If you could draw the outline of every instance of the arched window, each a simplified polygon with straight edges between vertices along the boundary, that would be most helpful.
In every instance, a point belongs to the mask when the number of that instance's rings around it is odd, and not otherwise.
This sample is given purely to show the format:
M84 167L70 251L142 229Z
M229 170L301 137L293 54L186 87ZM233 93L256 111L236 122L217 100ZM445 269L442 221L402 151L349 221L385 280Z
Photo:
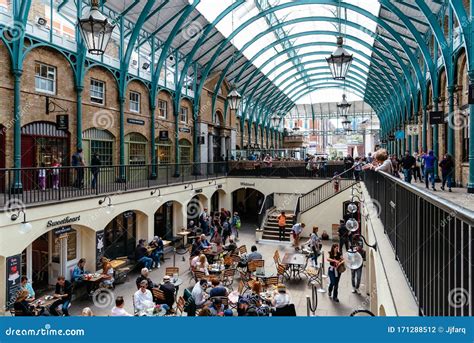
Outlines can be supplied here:
M126 155L128 158L128 164L133 165L145 165L147 162L147 139L142 135L138 133L130 133L125 137L126 151Z
M90 166L91 158L93 153L97 153L102 165L109 166L113 164L113 148L114 136L109 132L105 130L100 130L95 128L91 128L83 132L82 136L83 140L83 147L85 160L87 161Z

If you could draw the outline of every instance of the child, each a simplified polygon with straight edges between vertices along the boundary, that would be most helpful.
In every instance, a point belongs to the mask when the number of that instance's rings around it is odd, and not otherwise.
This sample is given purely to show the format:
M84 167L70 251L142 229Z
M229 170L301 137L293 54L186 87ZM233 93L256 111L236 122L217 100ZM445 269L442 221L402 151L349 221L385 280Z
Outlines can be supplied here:
M44 163L41 163L40 168L38 171L38 178L39 186L40 190L44 191L46 187L46 172Z
M52 179L53 189L59 189L59 174L60 172L59 167L61 167L61 165L56 158L55 160L54 158L52 166L55 169L52 169Z
M340 181L340 177L338 173L336 172L335 171L334 176L332 180L333 182L334 192L337 193L339 192Z

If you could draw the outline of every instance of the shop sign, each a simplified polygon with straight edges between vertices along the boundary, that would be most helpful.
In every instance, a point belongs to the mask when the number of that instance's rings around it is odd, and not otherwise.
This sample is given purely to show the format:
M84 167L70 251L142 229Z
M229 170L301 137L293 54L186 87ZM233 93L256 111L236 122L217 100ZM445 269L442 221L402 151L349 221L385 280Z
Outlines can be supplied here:
M54 234L57 236L61 236L68 233L72 231L72 227L70 226L63 226L65 227L60 227L54 230Z
M102 230L96 232L96 265L97 269L101 269L101 259L104 254L105 250L105 246L104 241L105 232L106 231Z
M6 300L7 308L11 308L15 302L18 291L21 289L21 277L20 273L21 269L21 255L13 255L15 256L7 257L6 262L6 279L7 283L6 288Z
M128 212L124 212L123 215L124 218L129 218L133 216L134 212L132 211L126 211Z
M432 125L444 124L444 113L441 111L432 111L430 112L429 113L429 124Z
M240 182L242 183L240 183L241 186L250 187L255 187L255 183Z
M184 127L180 128L179 127L179 132L185 133L189 133L191 132L190 128Z
M137 125L143 126L145 125L145 121L143 120L131 118L127 118L127 123Z
M168 131L159 131L159 140L162 141L166 141L170 138L169 137Z
M56 115L56 129L62 131L68 131L69 127L69 123L68 116L67 114Z
M60 226L66 224L72 223L80 221L80 215L79 215L75 217L70 217L68 216L60 220L55 221L51 220L48 221L46 226L49 228L49 227L53 227Z

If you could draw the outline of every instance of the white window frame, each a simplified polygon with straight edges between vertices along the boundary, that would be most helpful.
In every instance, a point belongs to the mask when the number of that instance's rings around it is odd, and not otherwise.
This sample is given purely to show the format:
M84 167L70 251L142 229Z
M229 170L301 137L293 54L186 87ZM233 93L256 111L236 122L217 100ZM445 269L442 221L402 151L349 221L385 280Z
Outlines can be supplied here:
M105 103L105 82L95 79L91 78L90 91L90 99L91 103L100 105L104 105ZM102 86L102 98L95 96L93 96L93 87L99 87L97 86L101 84ZM100 91L94 90L95 93L100 93ZM92 84L95 83L97 84Z
M168 102L164 100L159 99L158 102L158 117L162 118L167 119L168 115ZM165 114L163 115L162 116L162 111ZM164 107L161 106L164 104Z
M39 62L35 62L35 89L37 92L49 94L56 94L57 71L56 67ZM53 89L52 91L45 89L37 87L36 82L37 78L48 82L52 81L53 85ZM48 78L37 74L36 72L36 68L38 65L40 68L47 68L47 75L49 76L51 72L53 79Z
M141 107L141 95L139 92L131 91L130 90L129 99L129 110L132 112L136 113L140 113ZM132 108L132 104L137 104L138 109ZM139 98L137 100L133 100L132 97L132 96L136 96L135 95Z
M181 107L180 110L180 122L185 123L189 122L188 121L188 108L186 107ZM184 117L185 120L183 120L183 115Z

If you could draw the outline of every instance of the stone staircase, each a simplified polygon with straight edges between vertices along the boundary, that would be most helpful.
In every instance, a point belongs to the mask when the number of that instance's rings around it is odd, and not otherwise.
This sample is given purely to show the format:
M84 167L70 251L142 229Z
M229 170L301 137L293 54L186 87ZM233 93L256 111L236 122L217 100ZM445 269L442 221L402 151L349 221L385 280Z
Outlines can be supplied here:
M263 232L262 239L264 240L279 241L279 233L278 220L277 218L281 212L273 208L268 214L266 218L265 222L263 226ZM294 219L294 213L291 211L285 211L286 217L287 217L286 222L285 237L284 242L290 242L291 229L293 225Z

